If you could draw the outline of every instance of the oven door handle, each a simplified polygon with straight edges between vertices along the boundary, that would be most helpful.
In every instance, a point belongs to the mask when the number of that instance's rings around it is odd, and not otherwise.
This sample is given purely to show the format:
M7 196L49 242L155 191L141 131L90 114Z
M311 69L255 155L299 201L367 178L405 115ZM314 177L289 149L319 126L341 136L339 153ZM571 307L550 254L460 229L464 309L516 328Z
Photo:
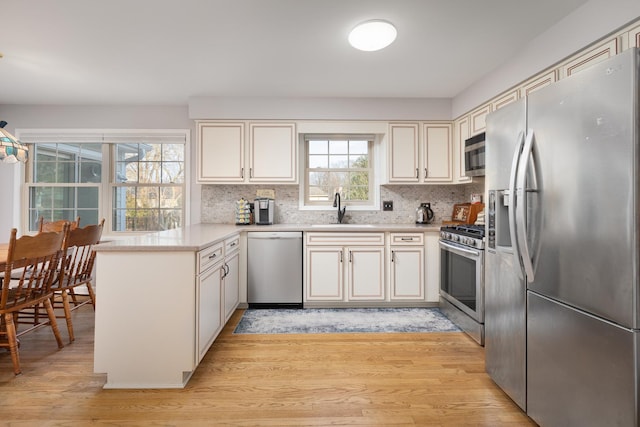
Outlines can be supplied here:
M480 256L480 252L473 250L464 248L457 246L452 245L442 241L438 242L442 248L443 247L453 252L463 256L466 254L478 257Z

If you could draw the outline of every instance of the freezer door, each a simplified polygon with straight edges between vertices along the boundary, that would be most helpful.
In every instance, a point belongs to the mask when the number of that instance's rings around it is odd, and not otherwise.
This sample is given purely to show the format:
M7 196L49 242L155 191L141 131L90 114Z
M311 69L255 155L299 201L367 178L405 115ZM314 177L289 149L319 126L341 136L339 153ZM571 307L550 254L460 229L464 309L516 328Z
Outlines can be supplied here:
M621 426L638 426L637 382L638 352L638 332L623 328L528 291L527 378L527 414L541 426L578 426L582 427Z
M523 278L518 277L514 263L514 259L509 253L486 250L485 262L485 365L486 371L500 388L517 404L526 411L526 290Z
M632 329L640 328L638 320L637 269L636 190L638 155L637 144L638 50L630 50L530 95L528 99L528 127L534 134L533 152L535 160L541 220L538 230L528 230L538 235L540 245L535 250L534 276L527 288Z
M508 188L514 151L521 137L526 130L526 99L521 99L489 114L486 121L485 160L485 184L487 189L497 189L504 190Z

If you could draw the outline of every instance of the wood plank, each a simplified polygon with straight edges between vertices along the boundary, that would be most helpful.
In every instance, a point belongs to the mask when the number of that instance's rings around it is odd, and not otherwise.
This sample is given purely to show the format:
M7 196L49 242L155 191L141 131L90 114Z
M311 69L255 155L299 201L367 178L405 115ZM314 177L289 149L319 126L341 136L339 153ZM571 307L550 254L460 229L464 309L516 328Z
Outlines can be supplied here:
M515 426L536 425L484 374L484 350L463 333L234 335L233 331L243 312L237 310L205 357L184 390L103 390L104 375L93 373L93 309L87 305L73 312L76 342L58 351L50 330L43 328L22 337L21 348L22 376L13 377L9 353L0 352L0 410L2 422L42 425L73 424L83 421L98 425L172 425L191 426L228 424L239 425L285 426L346 424L360 426L384 425L475 426Z

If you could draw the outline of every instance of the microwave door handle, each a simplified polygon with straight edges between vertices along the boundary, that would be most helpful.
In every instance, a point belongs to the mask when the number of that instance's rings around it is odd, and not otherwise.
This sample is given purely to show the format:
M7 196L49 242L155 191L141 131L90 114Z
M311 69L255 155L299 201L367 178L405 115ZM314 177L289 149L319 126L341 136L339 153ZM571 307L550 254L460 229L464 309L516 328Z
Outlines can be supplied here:
M522 265L520 261L520 255L517 242L516 221L516 184L519 160L520 160L525 142L525 136L524 132L520 132L518 136L518 140L512 161L510 173L508 194L509 200L508 211L509 231L512 248L512 252L514 259L514 265L517 266L516 271L520 279L523 279Z
M520 164L518 168L516 187L517 194L516 213L516 225L519 251L521 251L521 257L528 282L534 282L534 277L533 264L527 238L528 235L526 221L527 197L526 179L532 154L534 139L534 134L533 130L528 130L522 153L520 157Z

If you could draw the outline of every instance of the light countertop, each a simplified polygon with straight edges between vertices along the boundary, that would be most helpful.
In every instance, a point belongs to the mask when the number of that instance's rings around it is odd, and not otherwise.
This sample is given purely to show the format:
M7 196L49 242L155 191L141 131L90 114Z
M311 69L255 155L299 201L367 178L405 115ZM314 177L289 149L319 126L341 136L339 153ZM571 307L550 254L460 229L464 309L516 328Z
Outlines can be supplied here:
M240 232L253 231L292 231L315 232L438 232L441 224L430 224L426 225L414 224L292 224L257 225L204 224L195 224L187 227L109 241L108 237L104 238L105 242L93 247L97 251L198 251Z

